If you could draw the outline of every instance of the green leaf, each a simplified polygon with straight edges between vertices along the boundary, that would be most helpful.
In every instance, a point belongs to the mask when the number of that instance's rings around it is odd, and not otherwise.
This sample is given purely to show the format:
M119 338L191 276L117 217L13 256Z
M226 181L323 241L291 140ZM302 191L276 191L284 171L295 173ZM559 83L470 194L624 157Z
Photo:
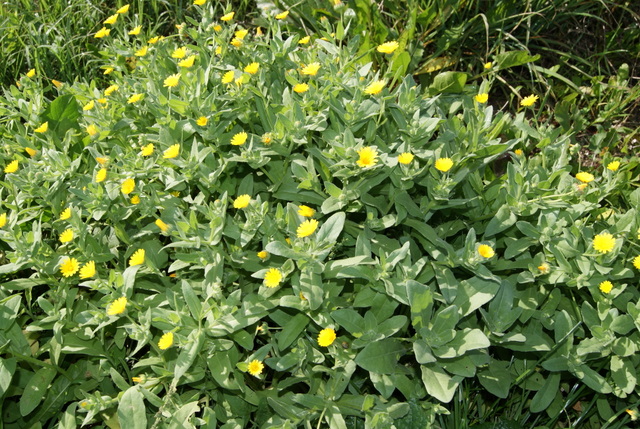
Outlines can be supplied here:
M500 287L500 284L494 281L485 280L478 277L473 277L469 279L461 281L459 287L457 296L453 303L459 307L461 311L461 315L465 316L469 314L494 298Z
M188 421L195 413L199 411L198 401L194 401L184 405L177 410L171 417L169 424L168 429L191 429L196 427Z
M468 77L466 73L462 72L455 72L451 71L449 72L444 72L439 74L435 77L433 82L429 88L430 95L434 95L442 93L462 93Z
M21 303L21 295L13 295L0 301L0 329L6 330L10 327L17 316L20 309Z
M430 395L442 402L447 403L451 401L456 390L463 377L459 376L450 376L437 364L430 364L421 366L422 380L424 385L429 395Z
M493 360L487 369L480 370L477 374L478 380L483 387L490 393L500 398L505 398L508 396L510 387L511 386L512 376L508 368L508 363L503 361Z
M365 329L364 322L364 318L356 311L350 308L345 308L343 309L336 310L331 313L331 318L341 327L345 329L352 335L356 338L359 338L363 333Z
M608 394L612 392L612 388L602 376L592 369L585 364L581 364L576 367L572 372L588 386L597 392L604 394Z
M359 366L368 371L383 374L390 374L396 371L400 357L403 355L406 349L398 339L384 339L382 340L373 342L366 345L362 351L356 356L355 361Z
M343 229L346 217L346 214L343 212L339 212L334 214L322 224L317 234L316 239L317 243L335 243Z
M290 319L275 336L280 351L283 351L291 345L305 329L309 322L309 318L305 315L300 313Z
M0 358L0 398L2 398L7 390L11 384L11 381L16 368L16 362L15 358L5 359Z
M548 408L548 407L559 392L559 385L561 377L560 373L550 373L543 386L534 396L529 406L531 412L536 413L543 411Z
M192 331L188 338L188 344L183 348L176 361L174 372L174 379L173 384L176 385L181 377L188 371L203 346L205 334L201 329L196 331Z
M485 238L489 238L501 232L515 224L517 220L517 218L508 205L503 205L496 213L493 218L492 217L487 226L484 234Z
M80 111L80 107L74 96L70 94L65 94L54 99L44 113L44 116L49 119L52 123L48 124L60 138L65 135L66 131L72 128L80 129L78 119L81 115Z
M38 407L47 391L51 382L57 373L56 369L51 367L46 367L40 369L32 375L25 387L19 402L21 416L26 416Z
M199 321L202 316L202 306L200 300L196 294L188 281L182 279L182 290L183 296L191 314L195 321Z
M531 56L527 51L509 51L497 55L495 61L497 69L501 70L513 67L522 65L538 60L540 57L540 55Z
M274 255L283 256L283 257L296 260L301 258L305 256L297 252L292 249L286 244L279 241L275 241L267 244L265 248L266 251Z
M407 283L407 293L411 310L411 322L414 328L418 330L423 327L426 327L430 320L433 303L433 297L428 287L411 279Z
M146 410L142 393L140 391L140 386L135 385L131 387L123 394L118 406L117 412L120 424L122 428L139 429L147 429L147 423Z

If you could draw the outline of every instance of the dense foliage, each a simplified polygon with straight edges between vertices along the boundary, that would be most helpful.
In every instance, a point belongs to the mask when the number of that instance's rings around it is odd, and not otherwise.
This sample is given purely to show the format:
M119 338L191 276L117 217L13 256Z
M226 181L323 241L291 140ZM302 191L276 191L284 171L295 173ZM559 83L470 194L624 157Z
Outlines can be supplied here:
M637 416L640 331L640 244L638 160L617 151L603 151L587 169L575 136L585 118L568 98L553 112L543 96L514 88L514 102L504 109L493 103L494 88L509 70L534 63L537 58L521 48L478 59L483 68L475 77L463 71L439 72L419 82L397 65L410 42L385 39L374 44L356 28L359 11L337 2L312 34L286 27L295 22L287 10L263 9L257 27L239 21L235 11L197 0L174 33L164 37L146 28L133 8L119 7L90 36L105 57L98 68L106 80L49 81L35 70L19 77L0 100L3 176L1 185L0 388L3 427L225 427L292 427L372 428L465 427L499 421L519 427L624 427ZM621 95L633 91L627 65L607 80ZM602 129L608 141L619 141L620 132Z

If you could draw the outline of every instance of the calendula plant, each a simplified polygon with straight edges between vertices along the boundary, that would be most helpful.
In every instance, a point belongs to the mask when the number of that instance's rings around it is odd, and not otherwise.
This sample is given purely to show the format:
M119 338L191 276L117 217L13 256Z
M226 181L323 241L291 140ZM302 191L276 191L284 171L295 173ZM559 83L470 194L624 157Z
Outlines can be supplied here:
M638 168L636 159L606 159L606 168L587 172L575 167L570 132L536 121L531 108L541 101L532 93L516 111L498 111L492 106L490 80L471 87L461 73L442 73L426 88L389 66L396 45L392 39L363 56L360 35L348 33L350 12L318 33L303 35L284 32L287 10L271 10L256 28L208 1L195 0L191 17L167 38L143 32L131 11L118 9L92 37L100 39L109 85L80 81L59 87L53 100L42 96L45 83L35 75L6 90L0 105L3 167L0 237L2 241L0 336L0 393L5 427L168 427L279 428L434 427L456 413L456 394L467 392L478 408L464 417L468 425L492 421L491 400L521 398L520 425L561 418L619 427L633 417L638 400L636 351L640 342L638 192L630 186ZM592 402L583 414L567 407L566 392L578 385Z

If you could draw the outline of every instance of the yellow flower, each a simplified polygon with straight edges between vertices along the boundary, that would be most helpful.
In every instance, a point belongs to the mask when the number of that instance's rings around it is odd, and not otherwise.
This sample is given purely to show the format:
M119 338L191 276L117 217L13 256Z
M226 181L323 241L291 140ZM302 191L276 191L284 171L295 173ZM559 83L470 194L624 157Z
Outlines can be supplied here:
M54 79L51 80L51 81L56 88L59 89L64 85L64 83Z
M36 73L35 69L30 69L26 74L26 76L30 78L34 77Z
M94 100L91 100L91 101L83 106L83 110L86 111L93 109L95 107L95 103Z
M230 12L224 15L220 18L222 22L223 21L227 22L231 20L232 20L235 14L235 12Z
M6 225L7 219L7 213L2 213L0 216L0 228L4 227ZM264 253L266 253L265 251ZM266 259L266 256L265 257Z
M107 99L105 98L99 98L97 101L102 104L106 104L107 103Z
M151 38L146 42L149 44L154 44L161 40L164 37L160 36L156 36Z
M95 160L101 165L107 164L108 158L102 157L96 157Z
M155 221L155 225L158 226L161 231L164 232L168 231L170 227L169 226L169 225L164 222L160 219L158 219Z
M72 241L74 237L74 233L71 229L67 229L61 233L59 237L59 241L64 244L65 243Z
M614 172L618 170L620 166L620 161L612 161L614 162L610 162L607 166L607 169Z
M118 18L118 14L117 13L107 18L104 22L104 24L112 25L115 24Z
M266 287L273 288L278 286L282 280L282 274L279 269L271 268L265 274L264 278L264 282L263 282Z
M327 347L331 345L335 340L336 338L336 331L330 328L326 328L322 330L321 330L318 336L318 337L317 341L319 346L323 347Z
M146 382L147 380L147 378L145 374L140 375L142 376L138 376L132 377L132 381L136 383L142 384Z
M203 127L207 125L208 123L208 118L204 116L202 116L198 118L196 122L197 124L198 125Z
M364 168L372 166L377 163L377 157L378 153L376 149L367 146L357 151L359 158L356 162L357 165Z
M99 183L105 180L107 175L107 171L106 168L102 168L97 172L96 176L96 180L95 178L96 183Z
M453 161L449 158L440 158L435 161L435 168L440 171L442 172L446 172L450 170L451 169L453 165Z
M130 200L131 204L136 205L140 203L140 197L137 195L135 195L130 198Z
M130 178L127 178L122 182L121 187L121 192L126 195L130 194L135 188L135 183L134 179Z
M303 238L309 236L314 233L318 226L318 221L314 219L310 219L301 223L298 227L296 232L298 238Z
M213 27L214 31L219 32L223 29L222 28L220 25L214 25Z
M235 72L233 71L227 71L223 76L221 81L225 84L231 83L234 80L235 76Z
M86 131L90 136L94 136L95 135L99 132L97 128L94 124L91 124L86 127Z
M579 191L583 191L588 185L587 183L580 183L582 184L577 184L576 186Z
M636 256L633 260L633 263L634 267L640 270L640 256Z
M257 377L261 374L264 368L264 364L258 360L252 360L248 365L248 370L249 374L250 374Z
M638 410L626 409L626 413L630 416L631 421L635 421L638 420Z
M289 14L289 10L282 12L276 15L275 14L275 19L279 20L283 20L286 19Z
M148 52L148 45L145 45L134 53L134 55L140 57L144 57Z
M315 213L314 209L305 205L300 205L299 208L298 213L300 216L307 217L313 217Z
M93 277L96 274L95 263L94 261L89 261L80 269L80 273L79 275L81 279L85 279Z
M130 31L127 33L130 35L139 35L141 31L142 26L140 25L135 27Z
M61 220L66 220L70 218L72 214L72 211L70 207L68 207L62 211L59 218Z
M181 47L174 50L171 55L172 58L181 59L185 57L187 53L187 48L185 47Z
M263 134L261 137L261 142L267 145L271 143L272 141L272 134L268 132L268 133Z
M205 4L206 0L194 0L193 4L195 5L199 5L200 6Z
M396 41L389 41L391 42L387 42L380 45L376 48L378 52L388 54L393 53L399 46L398 42Z
M12 162L7 165L4 169L4 172L7 173L13 173L17 171L18 170L19 162L18 160L13 160Z
M160 339L158 343L158 347L162 350L165 350L169 348L173 345L174 339L174 335L172 332L168 332L163 335Z
M259 258L263 260L267 258L269 253L264 250L261 251L257 253L257 255ZM5 215L5 220L6 218L6 213Z
M145 250L143 249L138 249L138 250L134 252L130 258L129 262L129 266L135 266L143 264L145 260Z
M515 149L514 152L515 155L522 156L524 152L523 151L522 149Z
M180 144L174 144L164 151L163 156L164 159L170 159L174 158L178 156L180 152Z
M483 66L484 68L485 69L491 69L493 67L493 63L491 62L486 62L486 64L485 62Z
M176 87L179 83L179 82L181 75L179 73L171 75L164 80L164 87Z
M293 86L293 91L297 93L304 93L304 92L308 91L309 88L308 84L304 83L300 83Z
M66 258L62 263L60 267L61 274L65 277L69 277L73 275L78 271L79 267L79 263L76 258L72 258L66 257Z
M547 262L543 263L539 266L537 267L541 274L548 274L550 271L550 266Z
M487 93L480 93L474 97L475 101L481 104L483 104L487 102L489 97Z
M127 4L123 6L116 11L117 14L123 14L127 12L128 12L130 6L131 5Z
M140 100L140 98L141 100L143 95L139 93L135 93L129 98L127 102L128 104L132 104Z
M237 146L244 145L248 137L247 133L243 131L234 135L230 141L231 145L235 145Z
M315 76L319 70L321 65L317 62L313 62L304 67L300 72L304 75Z
M306 36L302 38L298 41L298 44L303 44L301 45L308 44L310 41L310 36L306 35L308 36Z
M485 258L490 258L494 256L495 252L491 246L484 244L483 244L479 246L477 250L480 255Z
M141 154L143 157L150 156L154 151L154 145L151 143L148 144L142 147Z
M240 29L242 30L237 30L234 34L235 37L241 40L243 40L246 36L248 34L248 30L244 29Z
M242 40L236 37L234 37L230 43L233 46L237 48L239 48L243 44Z
M594 176L592 174L585 172L578 172L575 177L579 180L584 183L588 183L594 180Z
M112 67L106 67L104 70L103 75L107 75L113 72L114 70L114 68Z
M365 94L372 95L379 94L386 85L386 82L383 80L377 80L368 85L364 90Z
M102 38L108 36L110 33L110 29L105 28L107 27L102 27L99 31L95 33L94 38Z
M256 74L258 71L260 66L259 63L255 62L254 62L246 66L244 69L245 72L251 74Z
M244 194L239 196L234 200L233 204L234 208L238 209L242 209L246 208L249 204L251 199L251 196L247 194Z
M119 87L120 86L113 84L115 85L110 85L110 86L106 88L104 92L105 96L110 96L113 92L118 91Z
M409 164L413 161L414 157L414 155L410 153L405 153L407 152L400 154L397 158L398 162L401 164L405 164L405 165Z
M534 105L535 103L539 98L537 95L529 95L521 100L520 105L526 107L528 107Z
M178 62L178 65L179 67L188 68L193 66L196 56L194 55L190 55L190 56Z
M39 133L45 133L48 129L48 121L40 125L38 128L34 129L34 132Z
M599 287L600 291L606 294L610 293L613 287L613 284L609 281L604 281L600 283Z
M612 251L615 245L616 241L612 234L608 233L602 233L595 236L592 243L595 250L601 253L607 253Z
M25 147L25 150L30 156L31 157L35 156L37 154L37 150L34 149L29 147Z

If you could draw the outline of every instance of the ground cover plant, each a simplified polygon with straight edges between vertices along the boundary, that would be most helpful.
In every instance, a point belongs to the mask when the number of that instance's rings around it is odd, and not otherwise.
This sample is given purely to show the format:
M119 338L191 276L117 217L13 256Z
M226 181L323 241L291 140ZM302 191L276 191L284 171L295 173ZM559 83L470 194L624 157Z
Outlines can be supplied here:
M473 82L462 72L442 72L423 85L394 67L394 54L401 45L391 38L362 51L363 35L352 30L358 13L344 4L334 5L338 18L319 20L322 26L309 34L289 29L289 11L271 8L251 26L231 8L197 0L181 25L167 37L136 31L140 18L126 6L114 9L94 34L105 59L98 66L108 81L51 82L36 72L23 75L0 99L3 177L1 182L0 391L3 427L225 427L330 427L341 428L492 427L496 422L513 427L633 427L639 402L637 383L640 307L637 285L640 262L638 158L605 152L598 168L583 168L572 125L578 114L557 125L540 117L541 96L521 91L511 110L492 104L493 85L501 77L498 63Z

